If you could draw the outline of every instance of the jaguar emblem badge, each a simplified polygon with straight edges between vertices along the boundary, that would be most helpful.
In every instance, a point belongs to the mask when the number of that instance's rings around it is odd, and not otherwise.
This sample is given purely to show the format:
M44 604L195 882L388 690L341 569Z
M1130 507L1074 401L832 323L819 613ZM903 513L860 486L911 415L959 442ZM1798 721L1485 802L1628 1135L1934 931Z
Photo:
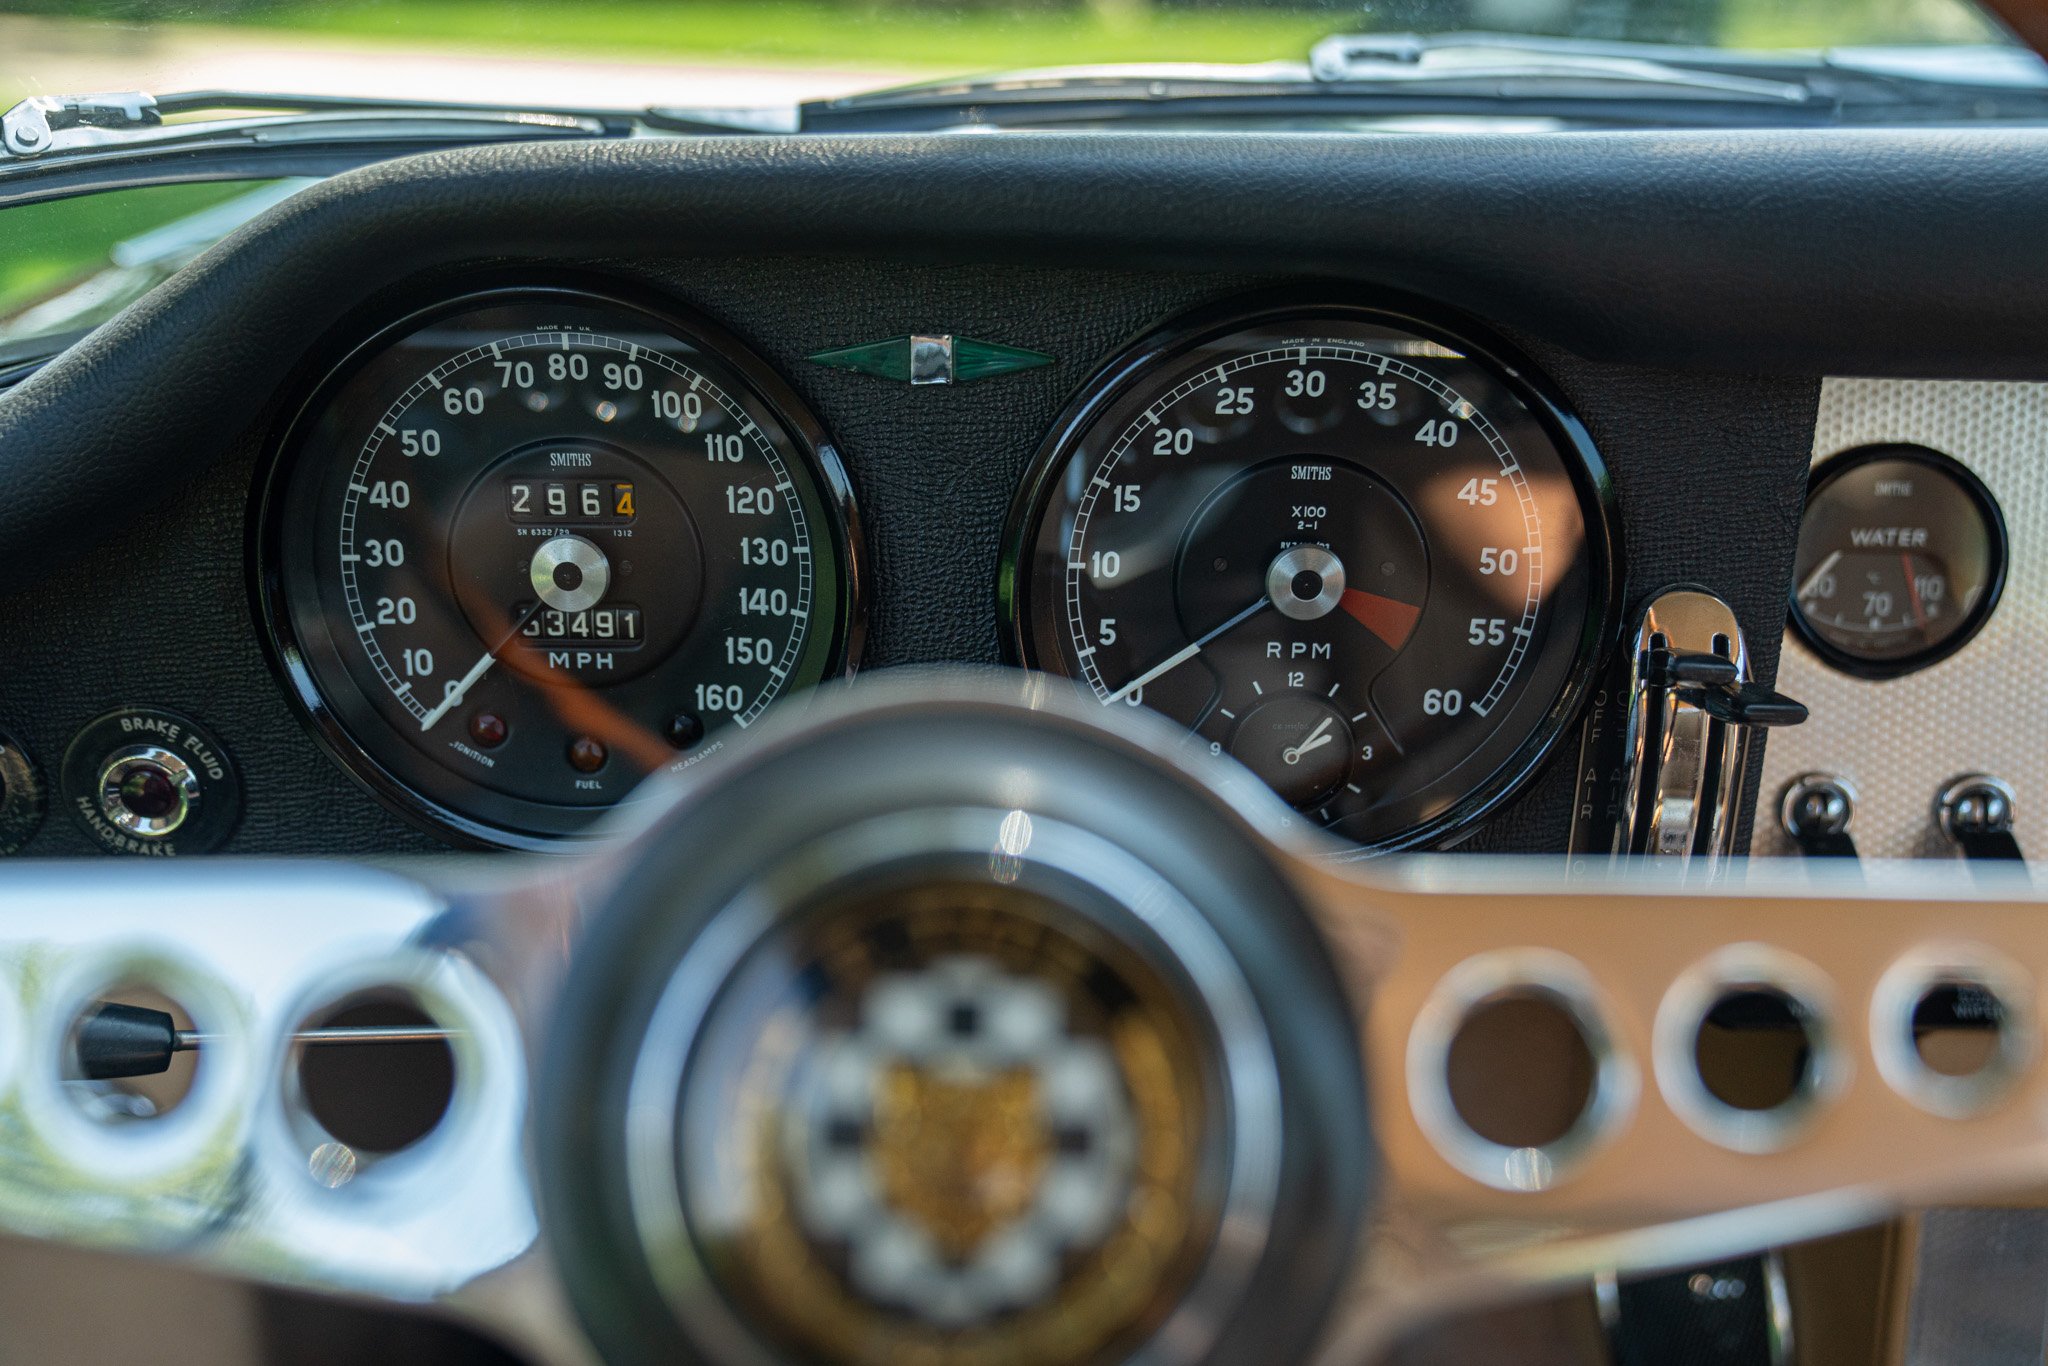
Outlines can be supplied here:
M1184 1290L1215 1228L1202 1173L1216 1151L1200 1032L1175 989L1140 961L996 905L1003 895L972 891L965 900L879 906L841 921L778 961L779 1001L732 1030L697 1066L719 1081L686 1101L685 1131L705 1140L684 1154L694 1225L714 1278L762 1335L800 1356L857 1366L971 1366L999 1360L1078 1364L1136 1344Z

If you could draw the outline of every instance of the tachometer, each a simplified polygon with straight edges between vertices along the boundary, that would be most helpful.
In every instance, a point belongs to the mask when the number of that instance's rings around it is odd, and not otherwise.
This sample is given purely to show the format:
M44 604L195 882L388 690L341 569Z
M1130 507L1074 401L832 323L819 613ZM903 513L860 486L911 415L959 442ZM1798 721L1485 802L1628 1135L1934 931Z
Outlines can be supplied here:
M1026 663L1080 679L1104 705L1147 705L1187 725L1196 742L1239 759L1307 817L1368 848L1400 847L1443 836L1485 811L1532 770L1577 704L1610 613L1614 559L1607 528L1605 476L1580 426L1505 360L1439 328L1367 307L1279 305L1207 315L1169 328L1108 365L1055 430L1015 515L1005 597L1015 645Z
M575 833L649 774L707 751L723 725L748 726L774 699L847 667L858 638L850 496L836 452L793 394L737 341L700 320L578 291L520 288L464 297L406 320L361 348L319 389L283 440L261 509L263 611L286 674L329 744L357 774L406 811L444 830L493 843L527 845Z

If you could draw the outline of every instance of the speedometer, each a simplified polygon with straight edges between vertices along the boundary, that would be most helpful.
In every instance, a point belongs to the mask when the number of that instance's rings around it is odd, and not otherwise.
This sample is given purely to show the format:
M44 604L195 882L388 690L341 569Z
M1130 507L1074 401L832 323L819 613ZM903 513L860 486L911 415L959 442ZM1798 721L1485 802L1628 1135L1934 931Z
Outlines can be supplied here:
M1241 761L1309 819L1367 848L1412 846L1465 828L1530 774L1575 710L1590 677L1615 597L1605 475L1582 428L1501 352L1429 324L1364 307L1284 303L1210 313L1167 328L1107 365L1058 425L1015 512L1004 597L1015 647L1025 663L1075 677L1105 706L1150 706L1189 727L1192 742Z
M469 295L410 318L361 347L320 387L281 443L260 512L263 609L283 671L331 748L378 793L439 830L490 843L529 846L576 833L655 770L686 764L717 746L723 726L747 726L776 698L849 667L859 635L850 490L829 439L782 382L733 337L686 315L580 291L537 287Z

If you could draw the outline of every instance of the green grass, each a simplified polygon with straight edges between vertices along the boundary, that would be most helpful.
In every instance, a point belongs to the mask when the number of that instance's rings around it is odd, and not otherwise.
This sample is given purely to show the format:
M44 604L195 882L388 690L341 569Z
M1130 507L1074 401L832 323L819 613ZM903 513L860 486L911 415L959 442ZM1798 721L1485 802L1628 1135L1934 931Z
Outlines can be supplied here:
M1430 7L1415 0L1295 0L1293 8L1133 0L640 0L187 0L159 5L146 0L0 0L0 12L18 8L79 18L104 14L168 26L187 23L299 33L310 43L333 39L526 55L553 53L706 64L847 67L943 75L1047 65L1166 60L1239 62L1304 57L1313 41L1329 32L1430 27ZM1986 40L1992 31L1967 0L1722 0L1721 5L1672 0L1673 9L1714 28L1725 45L1758 48L1808 47L1850 43Z
M106 264L108 251L119 242L248 191L248 181L141 188L15 207L0 218L0 317L9 314Z
M1730 0L1721 25L1720 42L1731 48L1778 49L1861 45L1966 43L1983 44L2008 41L1975 5L1959 0Z
M818 3L814 0L691 0L687 4L650 0L338 0L303 4L296 1L246 12L236 22L339 36L536 51L560 51L743 64L750 62L936 69L953 73L1054 64L1155 60L1250 61L1304 56L1313 40L1357 18L1357 10L1163 9L1108 0L1093 7L949 8L934 4Z

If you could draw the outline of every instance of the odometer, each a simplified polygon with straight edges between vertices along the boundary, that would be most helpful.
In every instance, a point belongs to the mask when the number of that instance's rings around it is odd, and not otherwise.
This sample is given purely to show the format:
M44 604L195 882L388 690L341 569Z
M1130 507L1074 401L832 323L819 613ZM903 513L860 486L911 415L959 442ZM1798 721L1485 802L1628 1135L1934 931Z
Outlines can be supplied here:
M1109 364L1056 428L1015 517L1006 599L1023 661L1078 679L1106 706L1149 706L1188 726L1193 742L1240 760L1308 818L1368 848L1411 846L1465 827L1531 772L1577 704L1610 611L1614 559L1606 528L1604 475L1581 427L1497 352L1414 320L1354 306L1280 306L1207 315L1167 329Z
M699 320L577 291L528 288L467 296L408 319L360 348L321 386L282 441L262 507L264 612L286 674L332 749L381 794L439 829L498 844L531 845L577 832L651 773L706 752L725 725L748 726L774 699L848 667L856 619L848 484L828 439L785 385L735 340Z

